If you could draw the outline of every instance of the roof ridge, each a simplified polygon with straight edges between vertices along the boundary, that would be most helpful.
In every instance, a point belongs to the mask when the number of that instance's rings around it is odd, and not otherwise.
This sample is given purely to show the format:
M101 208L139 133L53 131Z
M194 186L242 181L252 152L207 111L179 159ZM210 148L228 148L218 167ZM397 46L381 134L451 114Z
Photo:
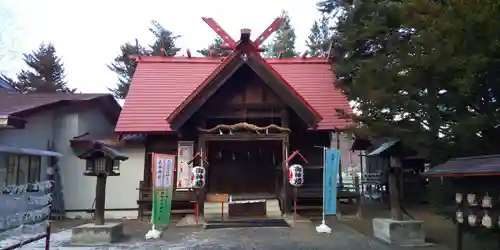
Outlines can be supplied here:
M198 57L176 56L141 56L140 58L136 58L136 63L202 63L219 64L223 62L227 57ZM329 64L331 63L328 58L306 58L296 57L294 58L284 58L280 59L276 58L263 58L267 63L272 64Z

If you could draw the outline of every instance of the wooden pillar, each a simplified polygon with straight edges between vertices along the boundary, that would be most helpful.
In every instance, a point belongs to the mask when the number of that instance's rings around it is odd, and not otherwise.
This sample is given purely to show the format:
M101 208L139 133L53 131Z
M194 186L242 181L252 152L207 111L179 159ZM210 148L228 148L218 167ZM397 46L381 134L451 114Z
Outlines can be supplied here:
M389 180L388 180L390 200L391 211L392 219L397 220L403 220L403 212L401 208L400 197L400 196L398 188L398 181L402 172L402 168L398 167L390 167Z
M364 173L363 164L363 154L361 151L359 155L360 159L360 177L358 178L359 186L359 191L361 192L358 192L359 198L358 210L357 215L358 219L362 219L363 217L364 196L364 192L365 192L363 183L364 181L364 176L363 178Z
M104 225L105 220L104 215L105 217L105 204L106 190L106 186L107 176L104 174L99 174L96 179L97 179L96 185L95 206L95 211L94 213L95 217L94 224L97 225Z
M148 145L149 138L147 136L144 146L144 155L143 176L143 180L138 182L138 187L139 193L138 200L140 201L138 205L138 219L141 221L148 221L144 213L149 210L149 204L152 204L152 200L151 198L151 203L147 203L146 200L152 197L152 170L151 168L152 162L151 160L152 154L149 150Z
M281 122L281 126L285 128L289 128L289 115L286 109L282 109L280 112Z
M209 166L206 164L202 165L204 166L206 170L206 174L205 178L206 178L205 182L205 186L196 192L196 197L198 205L198 210L199 216L204 216L204 206L208 183L208 176ZM201 156L205 157L207 154L207 150L205 137L203 135L199 135L197 145L197 152L201 152L204 154Z
M342 170L342 159L340 159L339 164L339 169L338 171L339 175L338 179L340 184L340 188L342 191L343 187L343 183ZM336 131L336 147L339 151L341 150L340 143L340 131Z
M288 135L286 135L282 143L282 169L283 167L282 176L282 181L281 192L280 197L281 195L282 209L282 213L286 214L290 214L291 210L290 209L290 188L288 182L288 164L286 161L287 157L288 159L289 149L289 140Z
M288 158L289 150L289 134L286 134L282 142L282 182L280 195L282 204L282 214L290 214L291 212L290 201L291 203L290 196L290 190L288 178L288 165L285 160ZM286 109L283 108L280 112L281 122L281 126L285 128L289 128L289 115Z

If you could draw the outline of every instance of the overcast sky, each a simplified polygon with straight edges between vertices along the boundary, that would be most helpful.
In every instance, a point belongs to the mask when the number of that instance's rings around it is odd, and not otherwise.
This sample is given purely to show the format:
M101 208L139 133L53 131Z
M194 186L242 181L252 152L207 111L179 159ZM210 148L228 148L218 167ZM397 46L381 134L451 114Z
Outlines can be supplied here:
M71 87L75 87L84 92L107 92L107 87L112 87L116 82L116 75L105 66L118 54L121 43L133 41L136 37L141 44L151 43L152 37L148 30L151 20L157 20L166 28L182 36L176 45L184 50L189 47L193 51L207 46L215 38L215 33L202 21L200 17L212 17L231 35L237 40L241 28L250 28L255 39L284 9L288 11L297 35L297 49L301 51L305 50L305 42L311 25L320 15L316 8L316 0L287 1L283 0L228 1L212 0L193 0L189 1L161 0L143 0L139 1L123 0L91 0L79 1L57 0L0 0L0 22L4 27L0 41L10 46L10 53L0 61L0 72L12 76L24 67L21 57L23 52L29 52L34 49L42 42L53 42L66 67L67 79Z

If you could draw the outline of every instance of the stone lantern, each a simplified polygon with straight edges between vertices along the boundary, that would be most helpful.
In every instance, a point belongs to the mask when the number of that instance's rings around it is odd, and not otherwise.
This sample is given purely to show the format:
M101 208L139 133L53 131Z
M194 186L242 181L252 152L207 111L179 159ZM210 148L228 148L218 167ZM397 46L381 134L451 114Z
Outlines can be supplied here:
M110 243L118 240L123 234L123 227L121 223L105 223L104 217L105 211L106 181L108 176L120 176L120 162L128 159L128 157L123 155L117 150L107 146L99 142L95 142L89 149L77 157L86 161L85 168L83 172L84 176L95 176L97 180L96 183L95 206L94 217L95 215L94 223L88 224L73 228L72 242L78 244L91 244Z

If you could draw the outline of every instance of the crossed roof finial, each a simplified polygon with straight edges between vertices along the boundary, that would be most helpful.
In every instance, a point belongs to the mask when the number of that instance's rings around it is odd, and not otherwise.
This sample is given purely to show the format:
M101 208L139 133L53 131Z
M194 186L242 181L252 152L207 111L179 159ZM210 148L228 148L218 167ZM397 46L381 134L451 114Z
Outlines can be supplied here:
M236 49L237 42L220 26L216 21L212 18L203 17L202 19L224 40L226 44L222 45L232 50ZM259 47L267 38L284 24L284 11L281 16L277 18L270 24L266 30L265 30L252 42L255 48L259 48ZM250 29L241 29L242 37L250 37Z

